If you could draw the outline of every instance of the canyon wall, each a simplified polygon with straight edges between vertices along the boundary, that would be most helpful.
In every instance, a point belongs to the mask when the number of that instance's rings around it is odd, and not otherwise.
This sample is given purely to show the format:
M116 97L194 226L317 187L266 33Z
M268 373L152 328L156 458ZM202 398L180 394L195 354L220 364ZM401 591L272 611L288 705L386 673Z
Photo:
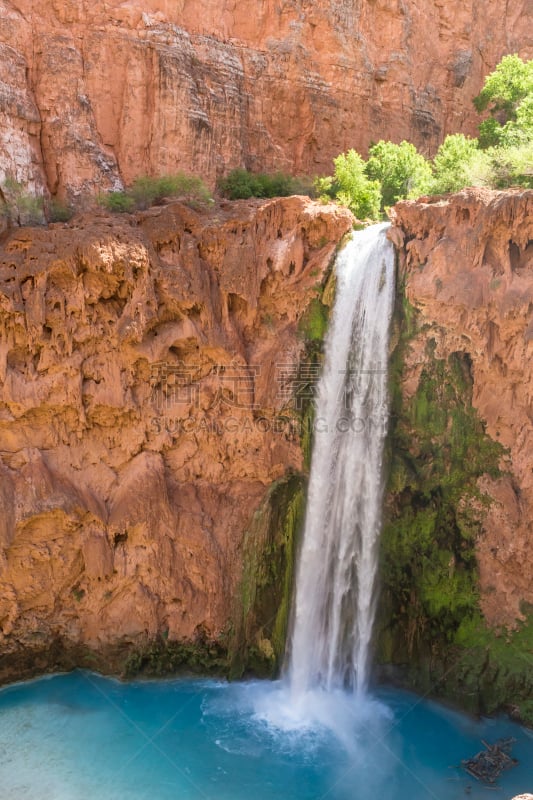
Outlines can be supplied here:
M533 6L530 0L450 0L332 0L240 0L146 0L51 0L42 4L29 0L0 0L0 183L7 174L34 190L78 202L84 195L116 188L140 174L190 171L214 183L216 178L235 166L309 174L330 173L332 157L352 146L365 151L372 139L412 140L430 155L448 132L475 133L477 121L471 102L482 86L483 78L507 52L533 57Z
M14 230L4 237L0 268L0 680L78 664L124 673L174 671L184 664L236 674L275 671L283 654L292 587L295 549L304 506L313 391L334 283L328 276L334 250L354 220L347 210L297 198L223 203L200 211L175 202L132 215L80 214L71 223ZM389 477L382 543L382 593L378 624L378 660L386 672L421 690L439 692L473 710L491 711L504 705L523 719L533 720L531 664L533 646L531 525L533 517L532 426L533 191L466 190L458 195L397 204L390 236L398 247L398 299L391 344L391 413L388 460Z
M337 244L354 220L347 210L297 198L224 204L200 212L176 203L131 216L78 216L69 224L19 229L7 238L0 254L0 680L77 662L122 671L126 657L148 642L218 643L224 650L241 629L252 637L257 552L284 524L285 506L291 515L294 491L304 468L299 424L303 409L290 405L308 340L323 333L319 298ZM272 659L272 644L258 637L266 658ZM278 639L283 639L283 620L278 621Z
M399 203L394 209L391 236L399 248L399 306L393 337L390 475L383 541L383 592L380 660L410 666L412 682L420 688L437 688L473 710L491 711L502 704L517 705L523 718L533 719L531 665L533 650L533 549L533 370L533 191L496 192L469 189L451 197Z

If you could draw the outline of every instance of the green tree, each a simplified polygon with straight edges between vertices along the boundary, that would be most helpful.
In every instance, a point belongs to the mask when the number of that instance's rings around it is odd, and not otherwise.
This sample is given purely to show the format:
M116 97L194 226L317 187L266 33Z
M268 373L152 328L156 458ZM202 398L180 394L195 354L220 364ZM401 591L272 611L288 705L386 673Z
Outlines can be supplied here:
M381 190L379 181L369 179L365 170L365 162L357 151L351 149L346 154L341 154L334 159L334 177L318 178L315 185L318 195L333 198L342 205L347 206L358 219L378 219L381 205Z
M499 138L500 144L504 147L512 147L524 145L533 142L533 92L524 99L517 108L514 120L509 120L501 129L499 133Z
M504 118L499 121L503 123L515 118L516 110L524 98L533 93L533 60L524 62L517 54L504 56L493 72L486 77L483 89L473 102L477 110L481 112L488 109L493 116L500 115Z
M517 54L505 56L490 75L486 77L483 89L474 100L474 104L479 113L488 110L491 116L479 125L481 147L485 148L505 143L503 133L508 123L512 125L517 122L520 107L524 101L533 94L533 60L524 62Z
M392 206L399 200L420 195L428 191L431 183L432 173L430 164L417 150L415 146L407 141L403 141L399 144L381 140L370 148L369 155L365 170L369 179L380 181L382 196L382 207Z
M431 188L434 193L444 193L457 191L473 183L483 183L483 180L476 181L472 179L476 171L480 171L483 164L483 156L479 151L477 139L473 139L460 134L454 134L446 137L439 149L433 161L433 171L434 175Z
M495 148L489 151L491 170L491 177L490 184L497 188L505 188L511 186L519 186L533 189L533 141L528 143L517 146Z

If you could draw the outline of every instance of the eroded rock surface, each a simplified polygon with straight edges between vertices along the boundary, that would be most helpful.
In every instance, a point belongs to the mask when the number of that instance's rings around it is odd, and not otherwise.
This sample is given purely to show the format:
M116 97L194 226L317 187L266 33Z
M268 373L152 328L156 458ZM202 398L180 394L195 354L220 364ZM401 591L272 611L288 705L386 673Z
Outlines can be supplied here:
M484 77L507 52L532 57L533 12L530 0L465 0L429 3L425 0L333 0L276 0L254 1L124 0L52 0L38 4L30 0L0 0L0 179L8 173L31 188L47 186L53 194L79 201L84 194L116 188L140 174L164 173L183 168L210 181L235 166L313 174L331 171L331 159L351 146L363 150L379 138L409 139L431 154L447 132L474 132L477 121L470 99L479 92Z
M533 191L491 192L487 190L467 190L447 199L399 203L394 212L395 229L392 234L402 246L401 273L407 298L417 312L417 334L406 349L401 388L406 400L417 391L421 374L431 359L445 359L459 355L469 371L473 405L489 437L503 446L499 477L481 476L478 483L480 494L492 501L480 509L483 529L476 542L482 612L491 626L505 625L513 627L533 603L533 467Z
M48 649L53 640L102 652L107 646L147 641L163 635L167 640L218 639L230 624L243 567L244 536L271 483L303 467L299 433L287 424L286 403L292 392L286 378L302 356L305 343L298 327L305 311L320 290L337 244L354 220L348 211L295 198L225 204L201 213L176 203L130 217L80 216L67 225L19 229L8 237L0 253L0 615L1 679L15 674L16 654Z

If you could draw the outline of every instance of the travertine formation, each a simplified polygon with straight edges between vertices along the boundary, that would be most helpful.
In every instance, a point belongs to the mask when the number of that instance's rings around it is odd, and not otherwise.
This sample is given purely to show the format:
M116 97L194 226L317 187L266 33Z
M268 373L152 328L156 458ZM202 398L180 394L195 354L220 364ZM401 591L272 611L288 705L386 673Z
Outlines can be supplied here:
M118 187L140 174L157 174L185 169L214 183L216 177L239 165L257 169L281 169L303 174L329 173L332 157L352 146L364 151L371 140L408 138L430 154L448 132L475 132L476 120L470 99L479 92L484 76L510 51L533 57L533 10L530 0L432 0L239 0L70 0L0 0L0 182L8 173L29 187L80 202L83 195Z
M301 317L319 291L337 243L354 222L349 211L296 198L223 204L201 213L176 203L131 216L80 216L67 225L19 229L8 237L0 253L0 668L0 678L18 674L11 656L24 651L46 650L54 639L99 650L110 644L145 641L164 634L170 640L218 637L229 623L242 571L244 536L271 483L303 465L300 441L286 404L293 392L291 376L302 354Z
M533 602L531 575L533 571L533 316L533 191L494 192L470 189L446 199L399 203L394 210L395 229L391 232L402 253L401 260L406 296L418 313L418 334L407 351L401 389L406 397L412 396L428 358L447 358L454 353L466 354L473 384L472 403L486 427L487 434L505 448L499 478L482 477L479 483L481 493L492 500L483 510L483 530L475 545L480 573L481 605L484 615L491 625L514 625ZM431 357L426 345L435 342Z

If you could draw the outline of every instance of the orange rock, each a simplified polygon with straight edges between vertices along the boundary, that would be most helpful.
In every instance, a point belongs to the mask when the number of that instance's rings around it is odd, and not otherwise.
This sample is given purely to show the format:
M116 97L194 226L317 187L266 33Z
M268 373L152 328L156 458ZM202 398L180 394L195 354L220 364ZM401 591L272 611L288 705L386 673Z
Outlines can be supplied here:
M0 82L4 112L0 120L0 180L7 171L32 187L47 185L51 192L73 198L118 186L141 174L159 174L183 169L202 176L210 183L235 166L269 170L281 169L302 174L330 173L332 157L353 146L364 152L370 142L383 138L411 140L431 154L447 132L475 133L477 119L471 101L481 88L484 76L510 51L533 57L530 33L533 22L530 3L510 0L506 4L468 0L428 3L424 0L373 0L359 4L348 0L291 2L236 0L145 0L93 0L55 0L41 4L28 0L0 0Z
M531 456L533 449L533 333L531 319L533 304L533 191L497 192L469 189L447 199L437 199L426 202L402 202L394 208L394 222L408 241L402 260L407 298L418 309L424 332L408 356L403 381L403 390L407 396L415 393L422 365L425 340L433 339L436 344L435 356L442 358L456 351L468 353L472 362L473 405L486 425L487 434L509 450L502 477L495 479L485 476L479 482L480 489L493 499L483 522L483 534L477 543L482 609L490 624L513 624L522 617L521 604L533 604L531 532L533 516L533 474Z
M198 629L215 638L228 624L241 574L243 537L271 482L303 466L299 439L272 427L285 402L280 390L280 365L296 365L304 345L297 324L321 284L337 244L354 221L349 211L296 197L278 200L225 203L201 213L176 203L132 216L85 215L47 229L19 229L8 237L0 254L0 641L3 654L16 654L39 645L45 650L54 638L97 650L167 631L171 639L192 637ZM7 666L0 677L15 674Z

